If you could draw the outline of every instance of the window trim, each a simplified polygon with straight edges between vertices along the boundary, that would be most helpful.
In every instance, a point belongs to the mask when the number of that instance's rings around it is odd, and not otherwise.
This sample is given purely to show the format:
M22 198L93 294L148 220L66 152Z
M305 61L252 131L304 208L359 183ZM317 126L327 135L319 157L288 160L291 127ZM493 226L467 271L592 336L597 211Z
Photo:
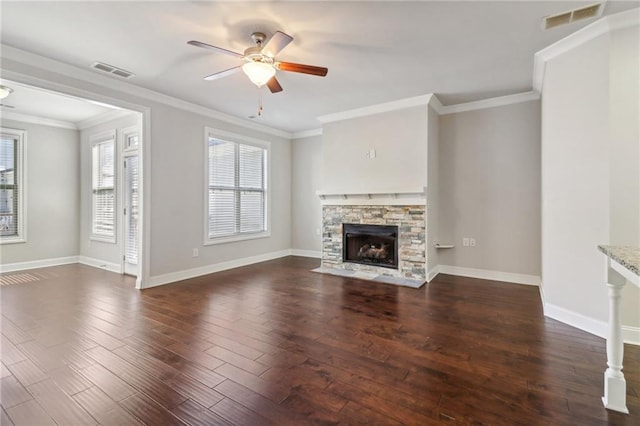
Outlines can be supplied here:
M18 173L15 177L18 189L17 235L13 236L0 236L0 245L19 243L27 243L27 210L26 206L27 200L27 190L25 177L27 173L27 163L26 159L27 145L27 134L26 130L15 129L4 127L0 127L0 133L10 135L16 137L18 141L18 146L16 151L18 156L17 164L19 169Z
M89 185L91 205L90 232L89 240L106 243L117 244L118 224L119 226L118 214L119 202L118 197L119 193L117 185L119 184L118 173L119 158L118 153L118 148L117 131L113 129L90 136L90 175ZM94 233L95 210L93 180L94 176L93 163L93 153L94 147L98 144L113 140L114 146L114 183L113 187L114 195L114 230L113 237L95 234Z
M212 245L270 237L271 235L271 192L270 188L271 176L271 142L208 127L204 127L204 142L203 146L204 150L204 160L203 199L204 203L203 210L203 246ZM238 234L227 236L210 238L208 234L209 224L209 167L208 144L210 137L239 144L249 145L265 149L266 153L265 164L264 188L265 198L265 230L260 232Z

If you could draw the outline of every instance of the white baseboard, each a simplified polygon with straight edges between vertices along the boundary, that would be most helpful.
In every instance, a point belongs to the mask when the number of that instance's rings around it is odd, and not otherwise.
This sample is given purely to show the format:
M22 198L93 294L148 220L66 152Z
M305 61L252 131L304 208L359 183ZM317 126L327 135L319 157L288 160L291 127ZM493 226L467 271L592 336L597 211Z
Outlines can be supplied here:
M64 257L38 260L22 262L11 263L7 264L0 264L0 272L4 273L25 270L56 266L64 265L69 264L78 263L78 256L67 256L69 257Z
M570 310L548 303L543 303L544 315L548 317L564 323L584 331L605 339L608 335L608 323L604 321L598 320ZM622 325L622 337L624 342L628 344L640 345L640 327L626 326Z
M498 281L520 284L539 286L540 282L540 277L538 276L514 273L481 269L444 265L438 265L438 273L447 274L467 277Z
M106 270L117 273L122 273L120 264L115 263L93 258L84 256L78 256L78 263Z
M440 272L440 267L441 266L437 265L427 272L427 282L431 282Z
M564 323L600 337L605 338L608 334L608 324L604 321L598 320L550 303L544 303L543 305L544 315L548 317Z
M321 259L320 258L322 257L322 252L320 251L306 250L295 249L291 249L291 255L294 256L308 257Z
M624 326L623 324L622 329L622 333L623 341L626 343L640 346L640 327Z
M279 258L291 255L292 249L280 250L282 251L273 252L219 263L191 269L173 272L166 274L154 276L150 277L147 281L142 283L142 289L154 287L179 281L223 271L230 269Z

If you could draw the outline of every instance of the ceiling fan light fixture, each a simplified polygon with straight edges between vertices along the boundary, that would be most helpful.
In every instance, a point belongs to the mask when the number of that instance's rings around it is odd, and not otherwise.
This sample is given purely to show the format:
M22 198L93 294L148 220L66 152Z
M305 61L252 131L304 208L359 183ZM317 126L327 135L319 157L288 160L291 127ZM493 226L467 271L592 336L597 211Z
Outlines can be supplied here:
M2 85L0 85L0 99L3 99L9 96L13 91L13 89L9 87Z
M271 65L263 62L256 61L248 62L242 66L242 70L256 86L261 87L267 83L276 73L276 69Z

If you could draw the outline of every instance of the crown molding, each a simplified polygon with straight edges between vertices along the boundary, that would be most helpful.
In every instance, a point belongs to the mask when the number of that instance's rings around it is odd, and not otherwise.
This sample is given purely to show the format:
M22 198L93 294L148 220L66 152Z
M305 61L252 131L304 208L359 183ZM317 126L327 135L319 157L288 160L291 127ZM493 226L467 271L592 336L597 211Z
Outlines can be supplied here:
M640 8L635 8L630 10L612 15L606 16L588 25L553 44L537 52L534 56L534 60L533 81L532 86L534 91L541 92L543 84L546 62L574 49L579 46L597 37L613 31L639 25L640 23Z
M318 117L319 122L326 123L350 119L378 114L398 110L419 106L424 106L428 105L430 100L433 96L433 94L426 94L428 95L423 95L375 105L325 115Z
M270 134L288 139L292 139L292 133L240 118L190 102L144 88L128 82L121 81L113 77L106 76L29 52L4 44L0 44L0 50L3 58L40 69L55 73L106 88L112 91L117 91L146 100L156 102L201 115L209 117L248 129Z
M74 123L42 117L32 115L9 111L4 111L0 113L0 117L3 119L13 120L22 122L27 123L40 125L74 130L78 130L78 127Z
M540 100L540 93L535 91L529 91L521 93L492 98L471 102L452 105L441 107L439 113L443 115L449 114L489 108L536 100Z
M292 134L292 139L298 139L311 137L316 136L320 136L324 133L322 128L316 128L318 129L313 129L302 131L296 132Z
M437 113L441 115L443 112L444 107L437 96L433 93L428 103Z
M78 129L83 130L97 125L128 116L138 114L129 110L123 109L116 110L107 111L96 116L77 122L76 125Z

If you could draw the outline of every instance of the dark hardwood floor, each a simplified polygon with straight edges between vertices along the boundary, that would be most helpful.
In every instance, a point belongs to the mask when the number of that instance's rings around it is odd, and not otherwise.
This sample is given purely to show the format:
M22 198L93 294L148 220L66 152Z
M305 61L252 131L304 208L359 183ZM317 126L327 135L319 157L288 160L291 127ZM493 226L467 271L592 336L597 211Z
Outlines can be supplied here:
M606 357L604 340L542 316L538 288L443 275L419 290L309 272L318 265L318 260L290 257L142 291L133 289L133 279L77 264L4 275L0 291L2 312L1 425L168 424L216 425L357 424L400 424L425 425L437 423L511 425L640 425L640 347L625 346L625 368L630 416L605 410L600 401Z

